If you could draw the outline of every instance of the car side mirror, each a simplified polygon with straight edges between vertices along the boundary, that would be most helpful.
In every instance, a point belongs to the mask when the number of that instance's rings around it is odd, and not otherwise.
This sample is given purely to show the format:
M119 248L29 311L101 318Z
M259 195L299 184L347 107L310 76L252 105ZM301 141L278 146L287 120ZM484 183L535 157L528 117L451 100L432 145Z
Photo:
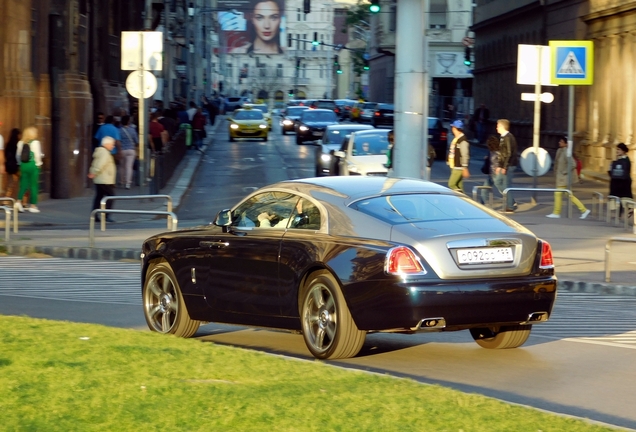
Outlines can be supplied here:
M231 209L225 209L221 211L220 211L216 216L213 223L217 226L226 227L230 225L232 221L231 213Z
M346 158L346 153L343 151L335 151L334 154L334 156L341 158Z

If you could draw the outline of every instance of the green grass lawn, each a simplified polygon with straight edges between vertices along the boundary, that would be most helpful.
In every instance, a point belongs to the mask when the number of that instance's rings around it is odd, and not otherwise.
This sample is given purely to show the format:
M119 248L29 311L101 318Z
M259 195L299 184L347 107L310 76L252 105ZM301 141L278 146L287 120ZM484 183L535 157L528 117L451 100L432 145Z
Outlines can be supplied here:
M0 335L0 430L7 431L319 431L515 431L600 431L609 429L582 421L556 416L471 394L467 394L437 386L423 385L414 381L337 368L320 361L301 361L235 348L143 332L90 325L16 317L0 316L0 325L5 329Z

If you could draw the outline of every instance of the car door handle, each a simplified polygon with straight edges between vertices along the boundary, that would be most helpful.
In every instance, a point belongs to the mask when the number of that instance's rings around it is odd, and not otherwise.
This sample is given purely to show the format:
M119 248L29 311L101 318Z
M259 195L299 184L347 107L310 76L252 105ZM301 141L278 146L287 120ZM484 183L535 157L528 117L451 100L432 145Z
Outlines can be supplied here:
M215 247L219 248L222 247L229 246L229 242L225 241L217 240L219 241L202 241L198 244L202 247L206 247L210 248Z

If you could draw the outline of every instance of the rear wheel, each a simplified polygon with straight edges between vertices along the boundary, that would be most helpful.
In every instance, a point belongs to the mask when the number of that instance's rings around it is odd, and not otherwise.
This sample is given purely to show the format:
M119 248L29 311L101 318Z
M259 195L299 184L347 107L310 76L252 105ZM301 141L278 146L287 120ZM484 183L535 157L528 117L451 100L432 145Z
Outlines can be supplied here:
M482 328L476 328L470 329L471 336L479 346L489 349L499 349L516 348L524 344L530 336L532 325L514 325L512 326L506 326Z
M144 315L148 325L151 330L159 333L170 334L186 338L195 334L200 325L200 321L191 320L179 286L173 271L167 263L163 262L149 267L145 283L142 292Z
M300 291L300 314L304 340L312 355L320 359L329 359L350 358L358 354L365 341L366 332L359 330L354 322L338 284L332 275L327 271L320 271L312 274L308 277L307 282Z
M230 135L229 137L229 141L232 142L236 141L235 140L234 137Z

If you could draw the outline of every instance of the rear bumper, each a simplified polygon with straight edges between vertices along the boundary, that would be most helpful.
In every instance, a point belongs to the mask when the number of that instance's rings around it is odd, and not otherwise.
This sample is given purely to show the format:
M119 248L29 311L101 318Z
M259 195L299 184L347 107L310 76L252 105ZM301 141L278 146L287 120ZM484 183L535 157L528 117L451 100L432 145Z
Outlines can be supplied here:
M551 313L557 290L557 277L543 276L500 280L466 281L439 281L408 283L383 281L356 283L344 286L343 291L354 320L360 330L407 330L416 328L419 322L428 318L443 318L446 322L445 330L458 330L495 325L518 324L527 321L531 313L542 312Z

